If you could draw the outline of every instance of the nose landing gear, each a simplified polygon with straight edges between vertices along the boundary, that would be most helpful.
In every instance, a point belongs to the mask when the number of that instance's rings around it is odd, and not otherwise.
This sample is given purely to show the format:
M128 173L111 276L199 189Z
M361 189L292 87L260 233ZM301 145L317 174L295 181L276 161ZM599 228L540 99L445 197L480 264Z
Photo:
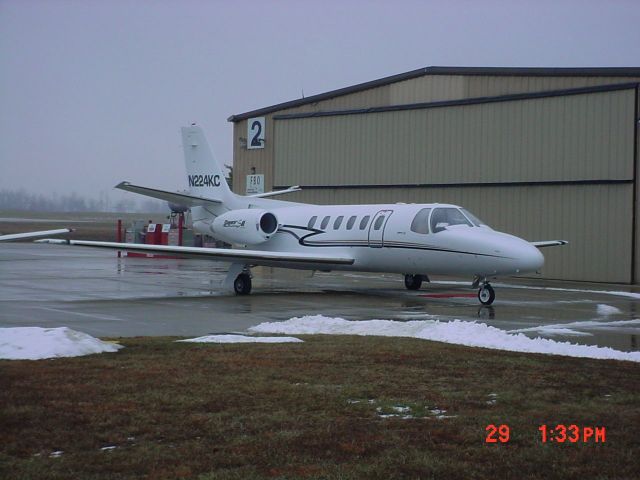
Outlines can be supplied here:
M486 306L490 305L494 302L495 298L495 292L489 282L485 281L478 291L478 298L481 303Z

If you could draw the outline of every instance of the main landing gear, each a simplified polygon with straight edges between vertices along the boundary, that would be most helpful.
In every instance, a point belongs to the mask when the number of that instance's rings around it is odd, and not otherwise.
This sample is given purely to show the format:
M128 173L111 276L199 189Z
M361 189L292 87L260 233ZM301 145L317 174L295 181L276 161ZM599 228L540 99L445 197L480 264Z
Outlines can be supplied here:
M247 273L241 273L235 278L233 285L235 293L239 295L248 295L251 291L252 285L251 280L251 276Z
M251 291L252 287L251 276L249 265L235 263L230 266L224 284L225 288L229 290L232 288L237 295L248 295Z
M404 279L405 287L409 290L416 290L420 289L423 281L430 282L430 280L428 276L424 274L415 274L417 275L409 274L405 274Z
M417 275L405 274L404 279L405 287L409 290L419 290L422 284L422 279L421 275Z

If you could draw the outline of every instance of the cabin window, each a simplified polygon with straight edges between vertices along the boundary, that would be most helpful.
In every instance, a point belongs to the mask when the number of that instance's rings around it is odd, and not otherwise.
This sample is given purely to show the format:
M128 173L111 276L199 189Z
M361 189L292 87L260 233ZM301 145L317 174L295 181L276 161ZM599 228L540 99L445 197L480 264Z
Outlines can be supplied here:
M335 221L333 225L333 229L335 230L339 229L340 226L344 218L344 216L338 216Z
M330 220L330 216L325 216L322 221L320 227L323 231L326 228Z
M431 208L423 208L416 214L411 224L411 231L421 234L429 234L429 223L428 221Z
M361 221L359 226L360 230L364 230L369 222L370 216L368 215L364 217L363 218Z
M472 227L473 225L462 213L458 208L435 208L431 217L430 224L432 232L437 233L445 229L446 227L454 225L464 225Z
M346 226L347 230L351 230L353 227L356 220L357 216L353 215L355 216L351 216L347 222Z
M311 229L314 227L315 223L316 222L318 217L316 216L312 216L308 223L308 228Z
M386 217L384 215L380 215L376 220L374 224L374 230L380 230L380 229L382 226Z

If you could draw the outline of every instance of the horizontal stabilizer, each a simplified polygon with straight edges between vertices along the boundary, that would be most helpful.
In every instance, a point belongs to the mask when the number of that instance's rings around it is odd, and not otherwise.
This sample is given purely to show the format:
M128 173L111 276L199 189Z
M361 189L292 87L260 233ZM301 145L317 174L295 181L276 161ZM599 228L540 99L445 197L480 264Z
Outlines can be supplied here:
M279 267L316 268L328 268L341 265L350 265L354 263L354 259L349 257L286 252L280 252L253 250L216 248L207 248L176 246L154 245L126 243L67 240L66 244L70 245L91 247L125 251L131 251L152 254L172 255L190 258L205 258L218 261L226 261L234 263L244 263L254 265L274 266Z
M259 198L263 198L268 197L285 194L296 192L302 190L301 187L297 186L293 186L286 189L257 194L249 195L250 197Z
M539 248L553 246L560 246L567 245L569 242L565 240L552 240L548 241L545 241L529 242L533 245Z
M156 189L134 185L128 182L122 182L114 187L115 188L166 201L188 207L214 205L220 205L222 201L201 197L195 196L183 193L172 192Z

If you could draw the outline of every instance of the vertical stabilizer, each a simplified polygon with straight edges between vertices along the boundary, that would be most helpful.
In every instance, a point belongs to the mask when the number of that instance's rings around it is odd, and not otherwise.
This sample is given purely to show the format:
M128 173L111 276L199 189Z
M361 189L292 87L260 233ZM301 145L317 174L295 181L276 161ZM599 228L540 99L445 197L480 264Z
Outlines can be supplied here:
M232 202L233 194L228 187L222 166L214 158L201 127L193 125L188 127L182 127L182 139L189 192L193 195L221 201L225 203Z

